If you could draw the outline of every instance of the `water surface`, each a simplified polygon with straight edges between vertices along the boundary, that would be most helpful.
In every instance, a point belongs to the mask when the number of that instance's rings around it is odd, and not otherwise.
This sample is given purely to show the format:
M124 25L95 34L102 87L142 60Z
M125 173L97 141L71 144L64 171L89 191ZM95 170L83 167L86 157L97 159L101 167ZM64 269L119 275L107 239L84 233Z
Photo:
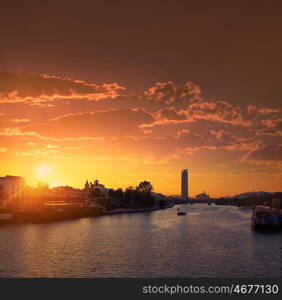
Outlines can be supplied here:
M237 207L226 206L202 205L184 206L188 214L184 216L176 216L176 207L169 209L143 213L113 215L94 218L88 218L41 224L0 225L0 277L269 277L282 276L281 232L274 233L253 231L250 225L250 212L240 212Z

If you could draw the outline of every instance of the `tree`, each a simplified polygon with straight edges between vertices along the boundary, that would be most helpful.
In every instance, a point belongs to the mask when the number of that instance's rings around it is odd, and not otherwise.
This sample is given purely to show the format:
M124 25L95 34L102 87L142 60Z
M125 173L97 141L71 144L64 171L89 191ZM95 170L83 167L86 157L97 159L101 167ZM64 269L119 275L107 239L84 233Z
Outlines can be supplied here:
M123 196L124 194L122 188L118 188L115 192L114 197L116 200L122 201L123 200Z
M136 188L137 190L143 194L149 194L153 191L153 187L150 182L145 180L145 181L139 183L139 184Z
M127 187L124 193L124 204L127 205L128 205L135 202L136 193L136 189L135 191L134 187L130 186L128 187Z
M95 188L91 189L89 195L91 196L89 197L94 197L95 198L100 197L101 193L99 188Z
M137 200L135 197L135 200L138 204L138 201L141 206L152 206L155 204L155 200L152 194L153 188L152 184L148 181L145 180L145 181L138 183L140 184L136 187L136 191L137 191L139 195L135 195L137 196Z
M88 191L90 187L90 185L88 181L88 179L85 184L85 190L87 190Z
M114 193L116 192L112 189L109 189L108 194L109 197L114 198Z

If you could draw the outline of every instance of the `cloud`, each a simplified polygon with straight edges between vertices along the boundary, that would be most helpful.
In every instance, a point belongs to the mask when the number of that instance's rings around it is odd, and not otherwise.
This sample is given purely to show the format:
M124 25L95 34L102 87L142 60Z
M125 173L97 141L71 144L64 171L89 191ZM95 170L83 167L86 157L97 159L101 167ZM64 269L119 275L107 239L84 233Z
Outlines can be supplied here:
M195 134L191 132L188 130L183 129L179 131L178 132L176 136L178 141L179 141L179 145L181 145L184 149L187 148L195 147L208 146L210 145L209 141L203 136L198 134Z
M20 118L15 118L11 119L11 122L18 123L23 123L30 122L30 120L26 118L18 119Z
M236 126L240 125L245 126L251 126L252 124L251 120L244 119L242 112L242 108L239 106L235 106L231 104L226 101L201 101L203 102L192 103L189 107L187 112L189 116L195 120L199 119L210 120L210 121L226 123Z
M282 161L282 145L267 145L257 150L252 151L248 157L248 159L254 160L265 161Z
M282 136L282 118L278 118L280 119L266 119L261 122L262 126L257 132L257 135L272 136Z
M187 104L185 108L176 108L175 106L163 108L154 113L155 119L153 123L144 125L144 127L142 128L151 129L157 126L164 126L170 124L172 125L179 124L182 126L186 126L186 124L197 123L201 121L206 121L212 123L218 123L222 126L229 125L236 127L240 127L241 126L250 128L255 125L252 119L244 116L244 108L239 106L235 106L231 104L226 101L205 101L199 100L199 101Z
M280 163L282 126L281 110L257 105L234 105L227 101L204 99L200 87L193 83L177 84L171 81L158 83L140 94L129 94L116 84L110 85L105 84L97 85L74 79L28 73L4 74L0 71L0 142L1 156L27 157L66 159L80 158L113 161L117 160L147 164L161 164L177 168L189 164L198 174L207 170L222 172L222 165L241 174L255 167L262 169ZM8 85L3 84L4 77Z
M35 132L40 135L50 137L95 137L124 136L137 135L142 133L138 127L144 123L149 123L153 121L153 116L143 109L138 108L136 109L113 110L82 113L72 114L61 116L44 123L40 123L22 128L23 132Z
M281 111L281 109L276 109L267 107L263 107L259 105L248 105L247 107L247 111L249 115L266 115L280 113Z
M146 90L143 95L143 99L147 100L151 102L159 103L167 105L183 106L187 106L188 103L195 102L201 100L201 96L202 92L199 86L191 82L187 82L184 84L176 84L170 80L166 82L158 82L153 86Z
M212 145L217 146L225 146L236 145L240 144L241 145L244 143L249 141L250 142L246 137L239 136L225 130L217 130L219 131L213 130L209 130L207 136L206 134L206 139L208 139Z
M53 76L45 74L27 73L20 73L1 71L0 74L0 102L26 102L32 104L39 104L43 102L47 102L61 97L65 97L69 99L86 98L89 100L97 100L108 97L114 98L118 96L120 91L124 90L124 87L120 86L116 83L105 84L99 85L91 83L86 83L85 81L64 77Z
M187 115L185 110L176 110L175 107L170 107L163 109L159 110L156 114L156 118L160 120L185 120L187 119Z

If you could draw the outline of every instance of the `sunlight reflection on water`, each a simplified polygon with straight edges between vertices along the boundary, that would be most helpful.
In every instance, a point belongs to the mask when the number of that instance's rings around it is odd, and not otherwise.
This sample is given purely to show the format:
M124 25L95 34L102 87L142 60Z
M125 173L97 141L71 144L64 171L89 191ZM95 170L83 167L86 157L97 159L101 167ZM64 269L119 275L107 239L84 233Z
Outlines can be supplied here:
M265 233L255 232L251 229L250 222L251 212L240 212L237 207L199 205L185 206L186 216L177 216L176 207L169 209L144 213L114 215L96 218L89 218L42 224L0 225L0 277L176 277L258 277L281 276L281 233Z

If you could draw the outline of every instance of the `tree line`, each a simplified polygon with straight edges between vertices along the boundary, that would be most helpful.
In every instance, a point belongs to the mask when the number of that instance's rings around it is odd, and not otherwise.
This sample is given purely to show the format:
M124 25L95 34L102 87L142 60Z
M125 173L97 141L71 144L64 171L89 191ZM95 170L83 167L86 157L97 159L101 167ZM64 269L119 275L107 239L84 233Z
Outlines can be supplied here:
M145 180L139 183L136 187L130 186L125 189L119 188L115 190L113 189L109 189L107 197L105 197L97 186L93 185L90 188L88 197L90 201L95 202L106 207L107 209L111 209L117 207L151 207L155 205L156 201L152 194L153 190L153 186L150 182Z

